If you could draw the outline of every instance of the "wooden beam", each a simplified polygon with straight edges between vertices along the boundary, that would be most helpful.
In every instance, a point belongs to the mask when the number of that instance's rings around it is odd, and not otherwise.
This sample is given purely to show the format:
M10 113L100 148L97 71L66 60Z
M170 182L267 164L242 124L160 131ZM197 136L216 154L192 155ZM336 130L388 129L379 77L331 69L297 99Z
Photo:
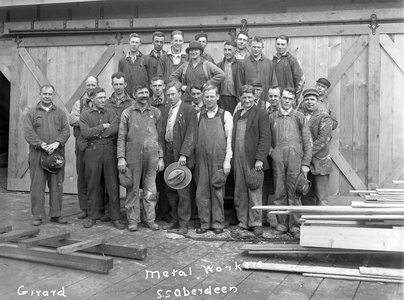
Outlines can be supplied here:
M31 229L29 230L19 230L7 232L0 235L0 243L2 243L18 239L18 238L27 236L31 236L39 233L41 231L38 229Z
M402 158L400 162L396 165L394 169L384 180L380 185L380 186L384 186L387 184L393 183L394 185L394 180L392 179L400 178L404 173L404 158Z
M351 206L354 208L404 208L404 203L366 203L362 201L352 201Z
M99 239L89 240L83 241L73 244L67 246L63 246L56 249L56 252L61 254L65 254L72 253L78 251L105 243L106 241L106 239L100 238Z
M380 215L382 214L376 215L358 215L352 214L354 215L302 215L301 218L307 220L404 220L404 216L402 215Z
M368 185L375 186L379 186L380 182L379 173L380 166L379 164L380 140L379 136L380 132L380 76L381 64L380 41L379 33L376 30L376 34L369 34L368 73L368 105L367 109L368 113L368 164Z
M356 276L340 275L327 274L307 273L302 273L303 276L310 277L324 278L344 280L351 280L366 281L374 282L395 283L400 283L398 284L404 283L404 280L394 279L379 277L369 277L361 275Z
M65 239L70 238L70 232L65 232L56 235L48 236L40 236L23 240L18 241L18 247L21 248L30 248L35 246L39 246L40 244L45 243L49 241L53 241L56 240L56 241Z
M109 45L103 54L91 70L86 77L91 76L89 75L97 77L102 71L114 54L115 52L115 46L113 45ZM72 107L77 100L81 98L85 91L85 78L80 85L65 105L67 110L70 111Z
M396 277L400 277L400 279L404 279L404 270L402 269L388 268L384 268L370 267L372 268L366 267L359 267L359 271L360 273L365 275L382 276Z
M70 268L103 273L108 273L109 270L113 268L113 258L97 255L98 256L81 253L63 254L55 253L55 251L50 249L45 249L37 247L27 249L19 248L14 244L4 244L0 246L0 256L2 257L13 258L21 260L31 261L37 263L43 263L57 266Z
M0 3L0 7L10 7L29 6L40 5L59 4L70 4L88 2L105 2L105 0L2 0Z
M2 72L5 77L6 77L8 81L11 81L11 72L7 65L0 59L0 72Z
M378 215L382 214L389 215L404 215L404 208L353 208L350 206L292 206L270 205L264 206L253 206L252 209L257 210L267 210L276 213L284 211L290 214L303 214L301 213L310 214L335 214L333 215L342 214L351 214Z
M392 41L388 35L384 34L380 35L380 44L387 53L393 60L401 70L402 71L404 72L404 61L402 58L402 49L401 49Z

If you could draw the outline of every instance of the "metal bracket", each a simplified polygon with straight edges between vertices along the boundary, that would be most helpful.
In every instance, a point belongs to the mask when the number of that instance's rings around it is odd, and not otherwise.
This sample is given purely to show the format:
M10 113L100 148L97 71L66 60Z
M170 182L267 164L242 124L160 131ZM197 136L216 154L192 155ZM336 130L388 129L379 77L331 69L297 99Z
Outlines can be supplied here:
M98 29L99 25L99 21L97 18L95 21L95 29Z
M0 22L0 33L4 33L4 22Z
M19 46L22 41L22 38L21 40L18 34L17 36L14 40L17 45L18 48Z
M376 30L379 26L379 24L377 22L377 16L376 14L372 14L370 17L370 25L367 26L372 30L372 35L375 35L376 31Z
M67 21L65 19L63 22L63 29L66 29L67 25Z
M133 19L130 19L130 28L133 28Z
M31 21L31 30L34 30L34 22L36 21Z
M246 19L242 19L241 22L240 32L243 32L248 33L247 24L248 23Z
M116 41L117 39L117 43L119 46L122 39L123 39L123 35L120 34L122 33L117 33L115 36Z

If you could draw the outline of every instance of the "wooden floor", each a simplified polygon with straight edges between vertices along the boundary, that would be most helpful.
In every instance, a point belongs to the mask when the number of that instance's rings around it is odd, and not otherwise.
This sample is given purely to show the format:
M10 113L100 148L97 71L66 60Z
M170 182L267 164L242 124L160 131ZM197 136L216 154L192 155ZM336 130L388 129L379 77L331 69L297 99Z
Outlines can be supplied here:
M90 229L84 229L77 217L78 211L77 196L65 195L63 213L69 221L68 225L50 224L48 218L40 228L41 233L54 233L67 230L71 231L72 239L107 238L108 242L131 246L142 245L149 247L148 257L143 260L134 260L114 258L114 267L107 275L9 259L0 257L0 299L63 299L63 296L46 296L45 291L63 291L67 299L90 299L94 300L131 299L141 300L154 299L232 299L239 300L272 299L276 300L313 299L319 300L336 299L373 300L404 299L403 285L304 277L298 274L263 271L239 270L240 264L245 261L256 261L321 266L351 267L364 266L392 267L403 268L403 256L394 255L293 255L252 256L238 249L246 242L221 240L202 241L191 238L174 239L168 238L165 230L153 232L141 226L138 232L119 231L108 224L100 223ZM30 201L29 195L24 193L0 193L0 225L13 225L13 229L31 228ZM24 295L17 295L20 286L20 292L29 292ZM191 237L197 236L191 228ZM168 271L168 277L164 277L163 271ZM147 271L160 271L160 279L157 272L153 273ZM191 295L193 288L195 293L203 295ZM183 270L180 276L178 270ZM266 228L267 233L272 229Z

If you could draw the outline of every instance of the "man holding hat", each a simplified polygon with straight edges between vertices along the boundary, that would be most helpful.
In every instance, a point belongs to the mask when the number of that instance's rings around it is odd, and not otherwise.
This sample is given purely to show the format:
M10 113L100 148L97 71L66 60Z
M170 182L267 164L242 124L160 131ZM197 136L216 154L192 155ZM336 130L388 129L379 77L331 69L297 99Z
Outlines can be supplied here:
M173 229L179 227L179 232L185 235L188 231L188 225L191 215L191 188L189 183L186 169L193 169L195 161L194 158L194 153L197 137L197 115L195 109L190 105L186 104L181 101L181 84L178 82L172 82L167 85L166 96L171 106L169 110L163 114L164 152L164 161L167 168L165 172L166 185L166 191L171 207L171 213L173 220L163 229ZM171 174L171 170L176 172Z
M253 206L262 204L262 187L264 171L269 168L267 158L271 144L271 133L269 129L269 121L267 112L254 104L254 91L253 87L249 85L240 87L239 94L242 105L242 109L234 114L233 121L232 147L233 153L233 167L235 182L235 189L234 193L235 205L239 222L239 226L243 229L253 229L256 235L262 235L262 214L260 210L252 210Z
M312 159L310 165L310 173L308 174L308 178L312 183L312 192L302 197L302 203L308 205L328 205L328 193L329 175L332 171L332 162L329 153L329 143L331 139L331 134L333 125L333 121L327 113L319 110L319 93L317 89L308 89L303 92L304 101L305 114L311 134L313 142Z
M62 224L66 224L68 220L62 219L61 215L63 191L64 169L64 147L70 135L69 123L65 112L52 103L55 90L52 85L45 85L40 87L40 100L35 107L31 108L26 115L24 121L24 136L29 145L29 164L31 183L30 189L31 203L31 210L33 217L32 226L40 226L43 218L46 214L45 209L45 188L47 181L50 194L49 199L50 217L50 221ZM56 153L57 157L46 158L46 156Z
M131 106L125 109L121 116L119 126L117 146L118 168L119 172L125 173L127 168L131 170L133 183L128 191L125 204L127 217L129 222L128 231L137 231L140 220L140 198L142 198L144 212L143 216L148 226L151 230L159 230L159 225L155 223L155 209L157 201L156 196L156 171L160 172L164 170L162 135L162 114L160 110L154 107L149 104L149 90L146 84L135 86L133 93L134 100ZM142 178L142 195L139 195L139 186Z
M194 84L203 86L212 84L218 86L225 78L225 73L213 63L202 58L201 55L204 50L201 44L196 41L191 41L186 51L190 59L170 75L170 81L180 82L182 84L181 91L183 92L182 99L185 103L191 104L192 100L192 97L190 93L190 86Z
M275 186L275 196L274 201L275 205L290 206L301 206L301 199L296 193L296 182L298 177L301 172L308 173L312 154L312 142L308 124L303 114L292 108L295 102L295 90L291 88L287 88L283 90L281 100L281 106L278 112L274 112L269 116L270 128L272 135L272 148L270 154L272 161ZM275 234L280 235L289 231L296 239L300 239L300 215L277 215L277 224Z
M213 228L216 234L222 233L224 228L224 186L225 184L216 173L222 173L226 177L230 172L231 167L230 162L232 155L231 142L232 138L233 120L230 113L218 107L217 103L220 97L216 86L208 85L203 89L204 101L206 106L206 110L198 114L199 119L198 140L195 150L196 161L195 174L197 186L196 197L196 203L198 207L198 213L200 221L200 228L196 228L196 233L205 233L208 229ZM219 180L213 180L218 176Z

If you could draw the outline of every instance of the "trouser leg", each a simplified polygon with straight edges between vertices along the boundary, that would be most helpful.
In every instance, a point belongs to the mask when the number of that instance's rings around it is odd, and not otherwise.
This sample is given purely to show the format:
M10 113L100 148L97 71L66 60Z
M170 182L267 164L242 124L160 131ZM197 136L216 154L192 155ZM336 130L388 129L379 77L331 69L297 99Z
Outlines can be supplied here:
M262 214L261 210L253 210L252 207L258 205L256 206L261 206L262 204L262 184L258 189L252 190L248 189L248 207L247 205L248 213L248 226L253 227L258 226L262 226Z
M245 170L243 162L236 158L234 165L234 177L235 183L234 200L235 206L237 213L237 217L239 221L239 226L246 229L248 228L248 190L246 185L245 176Z
M85 161L84 159L85 155L85 151L80 151L78 148L77 141L76 144L76 160L77 182L77 190L78 194L79 206L81 210L87 210L87 184L85 176Z
M329 191L329 176L328 174L326 175L313 175L313 182L312 180L313 185L312 189L313 189L316 196L318 200L318 205L329 205L329 199L328 201Z
M211 209L212 211L211 201L210 176L207 163L205 156L200 158L198 158L196 170L195 169L197 179L196 202L198 209L198 216L200 220L200 227L204 229L209 229L211 226Z
M105 206L105 214L108 210L108 215L112 221L120 219L120 209L119 186L118 174L117 163L117 157L116 146L112 144L104 145L104 175L106 191L107 206Z
M140 180L142 173L142 160L139 156L139 158L133 160L126 166L131 170L133 182L133 186L127 190L127 194L125 204L127 218L129 223L138 224L140 221L140 217L139 186Z
M314 184L315 186L314 180L314 176L310 171L307 176L307 179L312 182L312 186L309 191L306 195L301 196L301 199L302 205L317 205L318 201L315 191L315 189Z
M147 223L154 222L156 217L155 212L155 208L157 203L156 196L157 191L156 186L156 171L159 157L157 152L150 152L144 154L143 160L144 160L143 166L142 185L143 187L142 200L144 212L144 219Z
M164 172L161 172L156 174L156 184L157 192L159 193L157 215L160 217L167 217L170 213L170 206L166 193L166 186L164 180Z
M60 217L61 215L62 206L63 190L63 184L64 178L65 166L63 166L61 170L57 173L56 174L50 173L48 172L47 176L48 180L49 196L49 216L52 217Z
M191 216L191 207L190 194L191 190L190 188L190 184L187 185L187 186L182 189L177 190L178 196L177 214L178 216L179 226L188 228L188 224Z
M41 219L46 216L45 209L45 189L47 177L48 172L41 167L41 150L31 150L29 154L29 164L31 183L30 189L31 207L31 212L34 219Z
M298 156L297 153L291 150L289 154L287 169L287 176L286 181L288 200L288 206L300 206L302 205L300 196L296 195L296 191L295 187L296 185L296 181L298 177L301 172L301 157ZM300 220L301 214L295 214L293 215L289 215L289 232L293 233L294 232L300 232Z
M287 195L285 186L286 186L285 179L286 181L286 171L285 166L283 161L279 159L273 159L272 163L275 187L275 192L274 205L285 206L288 204L287 199ZM276 215L277 223L276 229L284 232L288 231L288 219L287 215Z
M190 193L191 211L191 219L197 219L198 217L198 207L196 203L196 191L197 187L195 181L194 176L193 176L190 183Z
M88 212L88 218L91 219L96 220L102 217L101 211L103 204L104 194L105 188L101 181L103 169L103 149L101 145L94 145L87 147L85 155L85 173L87 180L88 194L87 192L88 200L87 206Z

